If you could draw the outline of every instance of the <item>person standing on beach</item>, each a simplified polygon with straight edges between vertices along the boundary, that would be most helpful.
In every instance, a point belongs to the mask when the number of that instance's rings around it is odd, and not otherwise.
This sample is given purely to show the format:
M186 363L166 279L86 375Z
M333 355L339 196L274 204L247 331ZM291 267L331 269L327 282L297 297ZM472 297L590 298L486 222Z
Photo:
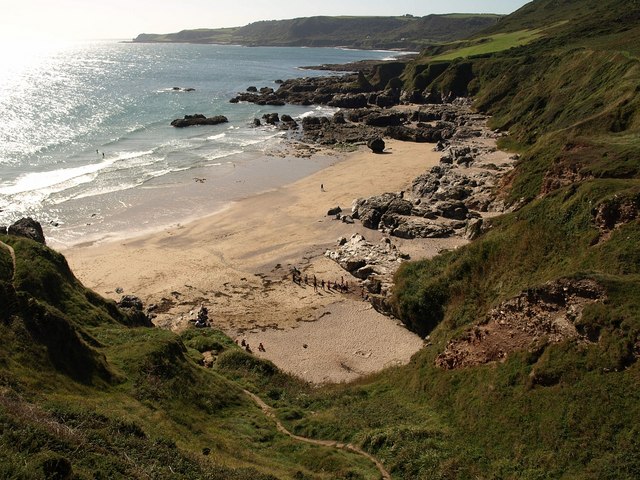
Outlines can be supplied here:
M321 191L324 192L324 186L325 185L321 184Z

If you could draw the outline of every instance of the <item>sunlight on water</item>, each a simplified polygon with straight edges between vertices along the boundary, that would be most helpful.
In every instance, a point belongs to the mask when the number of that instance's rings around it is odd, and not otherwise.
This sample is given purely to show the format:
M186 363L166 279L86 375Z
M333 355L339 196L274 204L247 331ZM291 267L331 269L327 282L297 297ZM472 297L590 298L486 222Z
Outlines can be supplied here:
M236 194L245 183L245 177L227 185L222 179L224 175L253 175L254 166L247 164L276 142L282 133L272 127L253 128L253 119L276 110L299 118L309 115L332 115L335 110L290 105L276 108L243 103L232 106L228 100L251 85L277 87L275 79L300 76L299 65L347 62L364 58L381 58L389 53L316 49L169 44L131 44L108 41L66 42L36 41L0 42L0 179L0 225L9 224L23 216L33 216L41 221L80 226L96 223L86 213L100 215L106 228L108 205L123 206L146 201L147 191L169 185L193 186L192 170L210 168L207 186L214 184L213 176L220 176L220 188L206 190L207 196L201 204ZM171 120L193 113L228 116L229 124L210 128L177 129L170 126ZM327 72L304 71L304 75L319 75ZM308 168L302 164L289 174Z

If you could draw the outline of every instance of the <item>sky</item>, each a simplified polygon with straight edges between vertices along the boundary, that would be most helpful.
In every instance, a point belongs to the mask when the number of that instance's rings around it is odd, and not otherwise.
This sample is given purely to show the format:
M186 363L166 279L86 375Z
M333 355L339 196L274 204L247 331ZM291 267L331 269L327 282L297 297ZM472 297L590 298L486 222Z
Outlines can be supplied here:
M315 1L277 0L0 0L0 38L19 38L68 40L83 39L132 39L140 33L170 33L184 29L241 26L255 21L283 19L319 15L381 15L386 16L410 14L417 16L447 13L492 13L509 14L525 4L530 0L403 0L327 0Z

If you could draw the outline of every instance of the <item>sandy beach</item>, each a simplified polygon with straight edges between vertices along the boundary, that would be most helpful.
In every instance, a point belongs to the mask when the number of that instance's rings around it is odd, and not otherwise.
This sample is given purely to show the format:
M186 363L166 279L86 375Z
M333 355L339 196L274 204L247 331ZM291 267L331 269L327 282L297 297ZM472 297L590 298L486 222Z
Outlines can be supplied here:
M348 211L354 199L390 191L407 190L413 178L437 164L440 156L429 144L389 141L385 155L376 155L365 149L343 155L344 159L295 183L237 201L224 210L193 222L152 233L115 242L75 246L63 251L77 277L87 286L106 296L119 300L123 294L137 295L148 305L157 304L156 326L178 330L192 327L193 312L202 304L207 306L214 325L236 339L246 338L253 346L262 341L266 351L259 354L273 361L281 368L313 382L347 381L394 364L406 363L422 345L421 339L393 320L378 314L362 300L355 279L324 255L326 249L335 245L338 238L360 233L373 243L383 238L380 232L340 222L326 215L328 209L339 206ZM466 242L458 238L404 241L395 237L392 242L415 258L431 257L442 249L453 248ZM292 283L290 269L294 266L307 276L334 282L343 279L353 287L349 293L340 293Z

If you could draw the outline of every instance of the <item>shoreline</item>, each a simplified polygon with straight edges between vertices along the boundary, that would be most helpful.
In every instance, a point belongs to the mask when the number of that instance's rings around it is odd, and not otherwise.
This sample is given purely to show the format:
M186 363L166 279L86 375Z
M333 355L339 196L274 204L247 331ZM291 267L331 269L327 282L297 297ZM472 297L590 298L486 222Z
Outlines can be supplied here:
M122 294L137 295L148 305L155 305L155 325L177 331L189 328L196 310L202 303L208 307L213 325L237 340L249 336L254 344L262 333L273 331L314 338L328 323L321 318L329 314L332 321L352 328L367 324L381 334L376 338L362 338L358 349L328 344L311 356L305 373L296 369L295 355L286 355L287 342L281 344L271 338L266 340L264 358L275 361L280 368L311 381L347 381L382 369L392 363L405 363L424 345L421 339L396 322L370 309L354 287L359 281L323 254L342 236L349 237L356 231L375 243L385 237L381 232L367 229L359 224L349 225L327 216L327 210L338 205L347 210L354 199L407 188L412 179L438 163L441 155L429 144L388 141L388 154L377 155L363 149L345 155L340 161L290 184L239 200L225 209L189 223L141 236L97 244L75 246L63 251L77 277L87 286L102 295L119 300ZM434 256L442 249L454 248L467 242L459 238L411 240L393 239L400 249L406 244L416 258ZM343 278L353 287L348 294L304 287L292 283L289 271L294 266L307 275L334 282ZM375 352L365 359L356 351ZM400 338L393 346L384 338ZM324 370L324 380L316 374Z

